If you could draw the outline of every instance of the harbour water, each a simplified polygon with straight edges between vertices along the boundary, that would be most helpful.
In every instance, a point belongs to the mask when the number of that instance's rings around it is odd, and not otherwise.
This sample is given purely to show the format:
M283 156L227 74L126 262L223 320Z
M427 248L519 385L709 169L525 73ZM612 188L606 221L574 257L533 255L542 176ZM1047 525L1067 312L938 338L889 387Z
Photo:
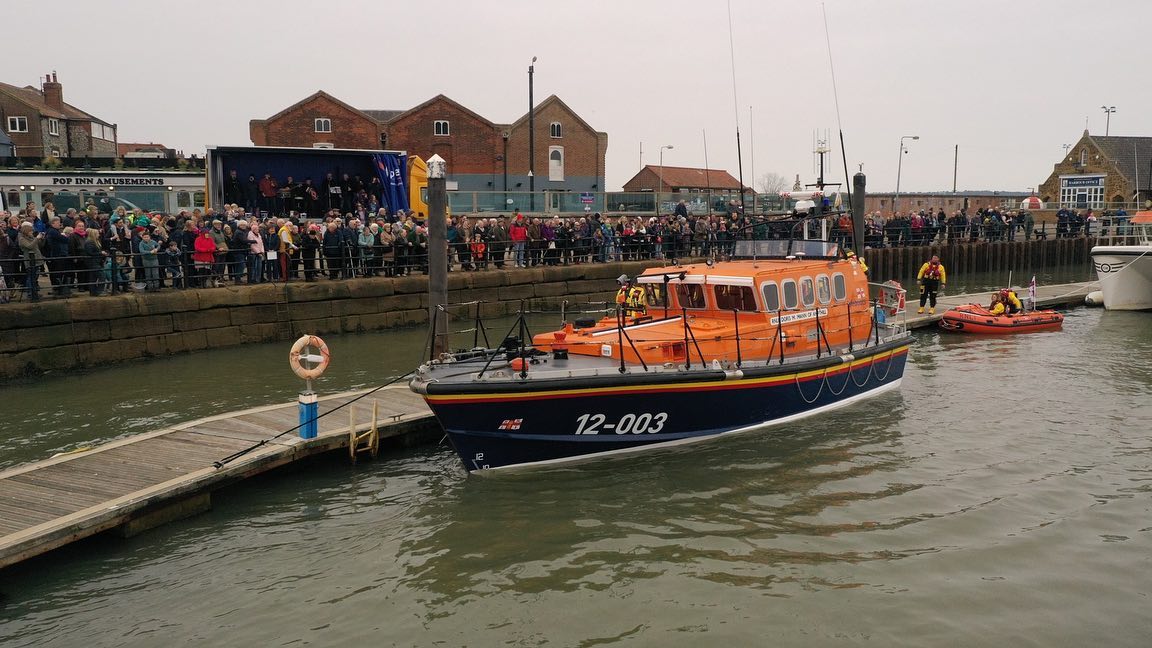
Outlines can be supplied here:
M867 402L782 427L661 452L523 475L467 476L448 447L428 447L352 467L341 457L267 476L215 495L213 511L127 539L98 539L0 572L0 646L342 645L629 645L1147 646L1152 626L1152 315L1081 309L1068 310L1063 332L984 338L918 331L902 388ZM4 387L8 416L0 421L0 467L168 423L289 398L297 387L278 344L254 346L119 366L76 376L46 376ZM408 370L421 356L423 330L329 339L336 360L322 389L372 386Z

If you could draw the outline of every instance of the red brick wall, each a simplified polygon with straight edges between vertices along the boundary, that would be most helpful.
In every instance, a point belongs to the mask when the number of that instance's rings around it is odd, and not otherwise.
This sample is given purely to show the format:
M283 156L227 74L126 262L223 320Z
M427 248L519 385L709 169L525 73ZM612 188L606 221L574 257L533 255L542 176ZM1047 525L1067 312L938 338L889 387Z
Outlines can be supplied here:
M535 172L537 189L547 185L549 146L564 146L564 167L565 177L585 176L598 177L604 175L604 162L607 144L606 137L583 125L577 117L560 102L547 102L536 110L534 117L535 125ZM528 169L529 123L526 118L512 129L509 142L509 172L520 175L526 174ZM550 133L551 122L560 122L562 129L562 138L551 138Z
M257 121L250 123L250 134L254 144L264 146L311 147L317 143L331 143L335 148L378 149L381 129L377 122L324 96L316 96L273 120ZM315 118L329 118L332 123L332 133L315 133Z
M503 171L503 162L499 160L503 147L501 131L499 127L467 110L447 98L439 97L393 121L387 127L389 150L405 150L411 155L417 155L426 160L434 154L438 154L446 161L449 174L491 174ZM447 120L449 124L449 136L434 136L434 123L438 120Z
M21 156L40 156L44 155L43 143L40 128L40 113L29 108L24 104L8 97L7 95L0 95L0 128L7 132L7 117L12 116L23 116L27 118L28 124L28 133L8 133L16 148L16 155Z

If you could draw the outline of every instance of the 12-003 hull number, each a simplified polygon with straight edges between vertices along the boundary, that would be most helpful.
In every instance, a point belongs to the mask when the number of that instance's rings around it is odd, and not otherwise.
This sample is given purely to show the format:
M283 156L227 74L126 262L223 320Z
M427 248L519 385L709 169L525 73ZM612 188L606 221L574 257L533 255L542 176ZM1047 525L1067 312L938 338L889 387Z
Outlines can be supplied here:
M637 414L627 413L614 423L607 422L607 417L602 414L583 414L576 419L578 423L575 434L580 435L591 435L613 433L620 435L631 434L651 434L658 433L663 429L669 415L664 412L653 413L643 413Z

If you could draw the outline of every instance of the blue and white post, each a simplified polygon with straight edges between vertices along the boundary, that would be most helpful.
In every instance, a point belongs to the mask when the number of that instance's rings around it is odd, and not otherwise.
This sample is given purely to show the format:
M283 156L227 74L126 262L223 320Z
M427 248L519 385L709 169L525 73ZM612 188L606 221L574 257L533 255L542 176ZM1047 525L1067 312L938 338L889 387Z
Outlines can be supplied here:
M305 388L298 396L299 422L299 435L301 439L312 439L317 437L318 431L318 423L317 419L318 411L318 399L312 388L311 380L307 380Z

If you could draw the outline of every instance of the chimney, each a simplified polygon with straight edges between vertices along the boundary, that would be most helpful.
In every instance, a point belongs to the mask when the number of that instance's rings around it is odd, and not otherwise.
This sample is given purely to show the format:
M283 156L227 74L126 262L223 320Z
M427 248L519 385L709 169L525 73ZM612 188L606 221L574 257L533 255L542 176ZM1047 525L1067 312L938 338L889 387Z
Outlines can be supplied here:
M45 103L53 109L63 112L62 86L57 81L56 73L52 72L51 74L46 76L42 88Z

